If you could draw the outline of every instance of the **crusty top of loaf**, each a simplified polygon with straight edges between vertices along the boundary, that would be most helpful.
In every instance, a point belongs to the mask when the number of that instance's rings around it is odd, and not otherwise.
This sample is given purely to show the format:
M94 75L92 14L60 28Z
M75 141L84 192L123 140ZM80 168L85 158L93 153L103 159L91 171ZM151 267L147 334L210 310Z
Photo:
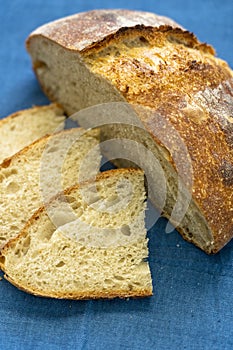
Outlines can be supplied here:
M157 15L149 12L124 10L117 9L115 10L95 10L77 14L57 20L39 27L33 32L31 34L28 41L29 45L30 38L35 35L41 35L53 41L54 41L68 49L81 51L93 43L101 41L107 36L116 32L123 27L132 27L139 24L143 24L149 26L158 27L162 25L168 25L174 27L182 27L171 19L166 17Z

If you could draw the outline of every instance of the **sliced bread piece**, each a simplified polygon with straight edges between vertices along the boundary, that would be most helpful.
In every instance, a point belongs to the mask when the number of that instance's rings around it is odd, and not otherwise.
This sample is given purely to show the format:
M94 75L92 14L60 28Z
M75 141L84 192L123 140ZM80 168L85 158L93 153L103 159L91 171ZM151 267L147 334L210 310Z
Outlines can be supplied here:
M34 214L18 237L12 240L1 250L0 265L5 274L5 278L20 289L33 294L47 297L77 299L127 297L142 297L152 295L152 284L149 267L146 261L148 254L145 224L144 221L146 204L145 199L144 176L142 170L124 169L118 169L99 174L94 182L89 182L67 189L64 195L59 195L46 206L42 207ZM65 225L57 227L57 217L62 211L62 221L68 221ZM70 221L70 213L65 220L65 214L70 211L74 214L74 221Z
M45 202L65 188L96 175L99 170L101 155L100 157L98 134L97 130L87 132L80 128L61 131L51 136L46 136L36 141L19 152L12 157L5 160L0 167L0 245L4 243L11 238L17 235L31 215Z
M28 109L17 112L7 117L0 120L0 135L1 139L0 148L0 164L6 158L10 157L22 149L36 140L46 135L52 133L59 128L60 130L64 129L64 125L65 118L63 109L59 105L55 104L53 104L46 106L38 106Z

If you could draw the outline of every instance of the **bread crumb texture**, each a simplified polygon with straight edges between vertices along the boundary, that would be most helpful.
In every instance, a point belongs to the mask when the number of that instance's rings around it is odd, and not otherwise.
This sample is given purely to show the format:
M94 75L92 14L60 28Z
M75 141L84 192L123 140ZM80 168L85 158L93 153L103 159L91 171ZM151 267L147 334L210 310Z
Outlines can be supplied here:
M91 298L136 297L152 295L152 286L149 266L146 261L148 254L146 234L144 221L145 211L145 204L144 175L142 171L125 169L107 172L98 176L96 182L90 182L80 186L73 187L66 191L65 196L59 196L51 202L49 206L41 208L31 219L20 235L8 243L2 250L0 262L8 280L21 289L37 295L60 298L82 299ZM66 223L56 227L54 219L64 203L68 204L74 215L74 220L69 222L69 215ZM130 191L125 195L124 186L130 187ZM93 201L93 191L95 187L95 193Z

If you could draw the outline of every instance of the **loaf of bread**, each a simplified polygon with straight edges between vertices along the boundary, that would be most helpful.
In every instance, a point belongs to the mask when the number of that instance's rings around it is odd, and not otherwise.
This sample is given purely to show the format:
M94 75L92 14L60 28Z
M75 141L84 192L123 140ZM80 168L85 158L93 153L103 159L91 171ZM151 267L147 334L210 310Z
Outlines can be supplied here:
M0 200L0 246L4 245L7 241L17 235L31 216L41 205L66 188L79 182L95 176L99 171L100 162L99 137L98 131L94 130L86 132L80 128L64 130L52 135L47 135L24 148L13 156L5 160L0 166L0 191L1 195Z
M34 69L42 87L50 99L60 103L69 115L83 108L107 102L127 102L136 113L138 120L142 123L144 130L136 129L132 133L132 128L125 126L109 127L106 138L127 138L142 144L150 150L159 161L166 177L167 187L167 199L163 211L182 234L184 238L193 243L208 253L216 253L233 237L233 74L227 63L215 57L214 49L209 45L200 43L194 35L184 30L172 20L143 12L120 10L101 10L78 14L43 26L34 31L27 40L27 47L32 59ZM176 213L186 211L184 217L178 220L174 215L174 206ZM187 206L187 199L190 195L190 204Z
M59 128L60 130L64 129L64 124L65 118L63 110L58 104L52 104L47 106L38 106L28 109L17 112L7 117L0 120L0 133L1 137L0 152L0 164L6 158L10 157L16 153L36 140L48 134L52 133Z
M142 297L152 295L152 284L149 267L146 260L148 255L146 232L144 221L145 211L144 173L140 170L120 169L102 173L93 182L87 182L79 186L72 187L65 191L64 195L57 196L47 207L41 207L28 222L22 232L2 249L0 259L0 266L5 273L5 277L13 284L23 290L36 295L58 298L79 299L125 297ZM73 215L73 221L71 221L70 210Z

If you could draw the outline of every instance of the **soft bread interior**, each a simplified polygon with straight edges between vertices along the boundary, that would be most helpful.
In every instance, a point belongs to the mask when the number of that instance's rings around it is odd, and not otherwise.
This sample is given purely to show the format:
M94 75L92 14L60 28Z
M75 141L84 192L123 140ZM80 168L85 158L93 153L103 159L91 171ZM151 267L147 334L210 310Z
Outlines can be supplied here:
M34 294L60 298L74 298L72 299L138 296L152 295L152 288L149 267L145 259L148 255L146 233L144 221L146 204L145 200L144 177L143 172L130 170L115 170L99 176L96 182L73 188L64 196L60 196L46 207L41 209L30 221L20 236L3 249L1 260L2 267L11 282L21 288ZM64 208L68 204L74 216L74 220L70 222L70 214L64 218ZM61 227L57 225L57 218L62 211Z
M192 242L206 251L210 253L213 246L213 237L206 221L192 197L190 192L184 184L182 178L180 178L169 160L169 154L167 150L154 141L150 135L144 129L122 124L107 125L102 128L101 137L102 141L117 139L121 141L112 143L109 149L108 144L102 143L101 148L104 154L110 159L114 159L115 164L120 167L127 167L132 166L132 160L136 167L140 167L144 170L147 177L148 189L148 194L150 199L161 212L161 214L170 219L172 223L184 236L187 240ZM124 149L124 144L122 140L133 140L133 144L127 143L127 150ZM123 159L119 159L115 160L120 155L124 155Z
M124 99L118 91L114 89L110 82L97 75L94 75L87 67L78 52L66 51L61 47L45 38L38 37L31 43L30 50L30 54L32 55L33 63L37 75L41 83L45 88L48 95L52 100L59 101L64 108L66 112L70 115L86 107L101 103L105 103L111 101L124 101ZM67 62L69 62L69 69L67 69Z
M65 118L64 113L61 107L60 107L55 104L47 106L36 107L21 111L17 112L9 117L0 120L0 132L1 136L0 155L0 163L6 158L10 157L19 151L26 146L30 144L37 139L43 137L44 135L52 133L56 131L64 129L65 123L64 124Z
M40 139L11 158L4 162L0 168L0 189L1 193L0 202L1 207L0 226L0 242L2 245L18 234L35 210L59 192L72 185L80 181L79 171L82 165L84 166L81 181L94 177L99 172L100 158L99 141L96 132L83 133L82 129L75 129L65 131Z

